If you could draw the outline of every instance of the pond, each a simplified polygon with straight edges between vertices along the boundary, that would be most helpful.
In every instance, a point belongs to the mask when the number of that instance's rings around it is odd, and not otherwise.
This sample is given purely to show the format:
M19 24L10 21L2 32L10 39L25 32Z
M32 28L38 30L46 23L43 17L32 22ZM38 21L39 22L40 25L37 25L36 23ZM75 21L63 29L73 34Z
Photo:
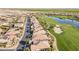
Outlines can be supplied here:
M52 16L48 16L48 17L53 19L54 20L55 20L60 23L65 24L69 24L78 28L79 28L79 22L75 20L69 19L62 19L55 17Z

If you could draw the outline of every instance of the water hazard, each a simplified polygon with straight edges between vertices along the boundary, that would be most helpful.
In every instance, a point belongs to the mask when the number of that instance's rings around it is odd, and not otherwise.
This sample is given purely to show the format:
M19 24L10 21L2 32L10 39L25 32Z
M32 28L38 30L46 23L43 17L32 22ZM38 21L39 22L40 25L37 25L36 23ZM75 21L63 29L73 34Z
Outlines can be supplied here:
M79 28L79 22L75 20L69 19L61 19L56 17L48 16L48 17L53 19L54 20L55 20L60 23L65 24L69 24L78 28Z

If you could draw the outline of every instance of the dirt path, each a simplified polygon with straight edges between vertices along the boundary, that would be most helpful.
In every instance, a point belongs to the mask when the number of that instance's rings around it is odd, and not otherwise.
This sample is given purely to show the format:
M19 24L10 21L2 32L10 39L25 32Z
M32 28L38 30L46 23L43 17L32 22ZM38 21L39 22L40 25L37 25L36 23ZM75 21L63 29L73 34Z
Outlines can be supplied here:
M54 51L58 51L57 44L57 42L55 36L48 31L47 32L54 38L53 47Z

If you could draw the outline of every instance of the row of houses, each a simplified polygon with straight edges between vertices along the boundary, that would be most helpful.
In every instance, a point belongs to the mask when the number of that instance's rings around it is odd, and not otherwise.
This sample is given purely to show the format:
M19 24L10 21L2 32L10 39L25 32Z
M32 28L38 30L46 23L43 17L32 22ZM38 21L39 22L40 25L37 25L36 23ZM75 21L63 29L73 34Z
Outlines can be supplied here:
M46 35L46 32L40 24L37 19L33 16L32 15L31 21L33 24L33 32L32 39L31 43L32 41L31 48L32 51L37 51L42 50L40 49L50 48L49 42L50 38Z
M62 15L69 16L73 16L79 18L79 13L77 12L55 12L51 11L53 12L35 12L37 13L32 12L31 14L36 15Z

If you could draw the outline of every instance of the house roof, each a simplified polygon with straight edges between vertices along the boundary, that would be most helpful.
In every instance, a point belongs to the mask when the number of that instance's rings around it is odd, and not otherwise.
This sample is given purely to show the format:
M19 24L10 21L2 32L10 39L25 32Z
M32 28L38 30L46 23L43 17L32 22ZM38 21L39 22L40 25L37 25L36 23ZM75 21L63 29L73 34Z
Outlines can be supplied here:
M40 35L33 36L32 40L48 40L49 39L46 35L38 34Z
M31 45L31 50L34 51L38 51L45 48L50 48L50 44L49 46L48 41L40 41L39 43L35 45Z

